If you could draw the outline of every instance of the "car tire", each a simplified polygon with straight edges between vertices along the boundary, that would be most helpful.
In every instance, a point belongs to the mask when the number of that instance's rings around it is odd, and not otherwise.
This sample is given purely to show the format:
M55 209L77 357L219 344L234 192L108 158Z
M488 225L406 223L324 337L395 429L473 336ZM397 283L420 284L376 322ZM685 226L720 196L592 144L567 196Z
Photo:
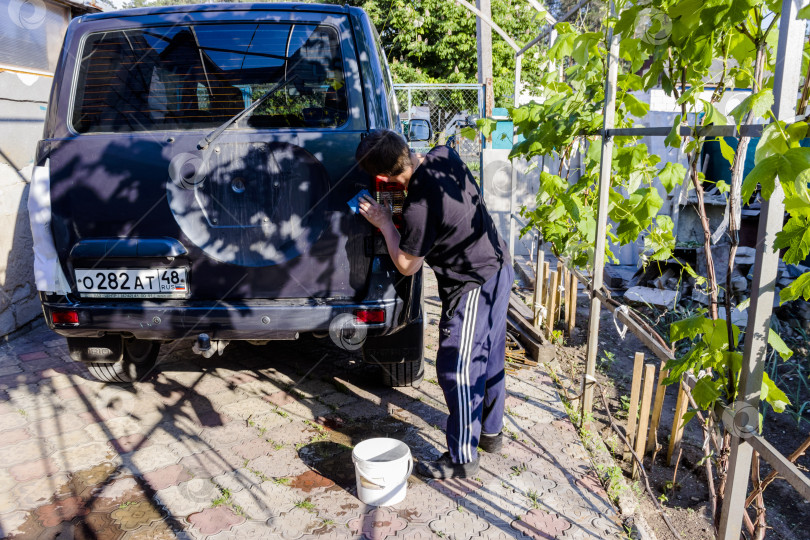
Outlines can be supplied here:
M123 354L120 360L113 362L84 362L90 374L96 379L102 382L115 383L131 383L142 379L154 369L160 349L161 342L135 339L128 339L123 341Z
M382 384L389 387L418 387L424 378L424 363L423 359L413 361L409 361L398 363L382 363L378 364L381 372Z
M390 387L402 387L407 386L418 387L424 377L424 320L420 312L420 316L409 324L392 335L370 337L366 339L362 351L364 361L368 364L377 366L380 372L382 385Z

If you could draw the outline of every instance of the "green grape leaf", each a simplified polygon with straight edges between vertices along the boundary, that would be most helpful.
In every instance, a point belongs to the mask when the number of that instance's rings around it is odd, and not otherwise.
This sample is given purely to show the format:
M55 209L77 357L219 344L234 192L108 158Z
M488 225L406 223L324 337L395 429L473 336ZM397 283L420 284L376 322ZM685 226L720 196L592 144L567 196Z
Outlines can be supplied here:
M733 351L725 351L723 354L725 359L725 363L729 366L730 370L735 373L735 374L741 370L743 357L742 353Z
M476 121L476 123L482 134L485 138L489 139L497 127L497 121L492 119L487 118L483 118ZM515 114L521 109L514 109L511 114ZM513 115L513 119L515 118Z
M592 32L581 34L574 39L571 55L572 57L578 64L583 65L587 63L591 52L591 49L598 43L603 34Z
M800 19L810 19L810 5L809 5L800 9L798 13L797 14L797 18Z
M684 263L682 267L687 273L691 277L695 280L698 286L703 286L706 282L706 277L697 274L693 268L688 263Z
M726 321L720 319L714 320L706 318L705 329L703 340L711 349L716 350L729 349L727 325ZM739 340L739 328L732 324L732 334L733 344L735 347Z
M684 373L691 369L695 369L700 367L701 359L706 349L702 343L697 345L682 357L667 361L665 368L668 372L668 376L664 379L663 384L668 385L678 382Z
M723 125L727 125L727 120L725 116L716 109L710 102L704 100L700 100L703 102L703 108L705 116L703 124L706 125L712 124L718 126Z
M679 184L684 180L686 173L686 168L681 164L673 162L668 162L661 170L658 175L659 178L667 193L671 193L675 186Z
M616 150L614 161L616 171L623 176L628 176L635 172L637 172L640 166L648 155L647 147L643 144L621 147Z
M681 427L685 427L689 422L696 414L697 410L690 410L683 414Z
M649 105L641 101L632 94L630 93L625 93L622 98L622 103L626 106L627 112L636 117L640 118L647 114L649 110Z
M730 113L735 120L737 126L739 127L748 113L751 112L754 118L762 118L772 106L774 102L773 94L771 89L764 89L759 92L748 96L736 107Z
M665 139L665 145L670 147L677 148L681 147L682 139L679 133L682 114L681 116L680 114L675 117L672 128L669 133Z
M600 141L590 141L586 155L586 159L594 163L594 164L598 164L600 159L602 145Z
M679 105L686 103L694 102L694 98L700 95L703 90L704 86L702 82L691 87L682 94L681 95L676 102Z
M674 224L670 216L660 215L656 217L657 227L644 237L644 250L650 260L666 260L670 258L675 245L675 238L673 234Z
M797 299L801 297L805 300L810 300L810 272L801 275L792 283L787 287L781 290L780 295L780 303L783 303Z
M632 6L620 12L619 19L614 28L614 32L626 39L633 36L635 29L635 24L636 18L639 12L644 6Z
M776 385L770 378L766 372L763 372L763 378L761 388L761 399L768 402L775 412L781 413L785 411L786 406L790 405L790 401L785 393L780 389Z
M707 410L712 407L714 403L720 395L720 393L717 388L717 382L713 380L710 376L705 376L699 379L692 390L692 396L700 409Z
M565 33L559 32L557 38L553 45L549 48L548 57L553 60L561 60L567 56L571 56L574 46L574 42L577 36L575 33ZM560 25L558 25L558 32L560 29Z
M810 253L810 220L800 216L790 218L781 231L777 233L774 245L776 249L788 248L782 257L786 264L798 264L805 260Z
M670 340L674 343L681 339L688 339L693 340L699 335L707 332L707 324L711 321L705 317L703 311L695 316L673 322L670 327Z
M742 201L748 201L755 190L758 184L762 184L764 192L766 185L772 193L774 188L776 175L778 171L779 156L772 155L757 163L745 178L742 185L741 192Z
M785 201L785 210L792 216L797 216L810 217L810 204L803 199L798 197L794 197L786 196Z
M718 137L718 141L719 143L722 156L728 162L730 167L734 160L736 151L730 146L724 137Z
M477 136L478 132L475 128L468 126L461 128L460 132L461 136L466 138L470 140L475 140Z
M797 122L787 126L786 131L791 142L791 147L798 147L802 139L806 137L808 129L808 124L805 122Z
M779 125L776 123L771 123L764 128L763 133L757 146L755 152L755 164L759 164L762 160L774 155L780 155L786 153L789 148L782 135ZM784 122L779 123L784 127Z
M667 95L671 95L673 90L673 85L671 79L664 73L661 78L661 85L663 89Z
M788 359L793 355L793 352L776 332L771 328L769 328L768 344L772 346L784 361Z

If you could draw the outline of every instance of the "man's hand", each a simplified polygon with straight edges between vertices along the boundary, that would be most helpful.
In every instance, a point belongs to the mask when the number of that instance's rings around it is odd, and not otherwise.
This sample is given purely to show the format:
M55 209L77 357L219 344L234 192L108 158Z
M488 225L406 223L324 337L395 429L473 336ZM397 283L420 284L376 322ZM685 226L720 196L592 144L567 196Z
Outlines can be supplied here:
M385 239L387 248L392 260L400 273L407 276L412 275L421 268L424 258L411 255L402 251L399 247L400 235L393 223L390 209L378 203L373 199L365 195L359 202L359 213L365 217L370 223L380 229Z
M385 225L392 222L392 217L390 209L377 203L374 199L364 195L359 202L359 213L365 217L371 224L382 230Z

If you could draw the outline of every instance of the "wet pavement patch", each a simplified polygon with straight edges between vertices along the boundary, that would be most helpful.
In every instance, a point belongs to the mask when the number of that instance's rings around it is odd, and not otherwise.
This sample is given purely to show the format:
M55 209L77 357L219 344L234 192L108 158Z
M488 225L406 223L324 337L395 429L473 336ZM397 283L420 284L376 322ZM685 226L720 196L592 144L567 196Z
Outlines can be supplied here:
M329 482L345 489L353 486L355 480L354 465L352 461L352 449L345 445L327 441L310 443L299 450L299 457L311 470L293 479L292 486L302 488L295 482L302 482L301 478L311 474L315 474ZM312 489L304 489L309 492Z

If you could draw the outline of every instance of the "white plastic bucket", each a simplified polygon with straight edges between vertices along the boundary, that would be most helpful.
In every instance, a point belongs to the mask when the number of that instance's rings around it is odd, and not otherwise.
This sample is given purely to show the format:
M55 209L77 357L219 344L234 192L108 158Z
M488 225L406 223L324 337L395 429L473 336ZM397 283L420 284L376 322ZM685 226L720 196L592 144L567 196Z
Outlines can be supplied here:
M354 447L352 454L352 459L355 467L358 497L365 504L376 506L387 506L396 504L405 499L407 488L407 481L413 469L413 460L408 446L399 440L388 438L373 438L361 442Z

